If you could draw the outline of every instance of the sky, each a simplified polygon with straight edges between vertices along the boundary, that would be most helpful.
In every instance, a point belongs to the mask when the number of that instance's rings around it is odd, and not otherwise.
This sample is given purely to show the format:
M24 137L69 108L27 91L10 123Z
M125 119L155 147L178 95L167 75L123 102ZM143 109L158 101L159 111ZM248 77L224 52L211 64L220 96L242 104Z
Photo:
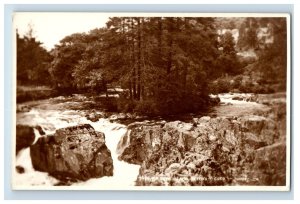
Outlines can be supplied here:
M22 36L29 31L29 23L33 29L33 35L38 40L43 43L43 47L49 50L53 49L55 44L58 44L61 39L68 35L79 32L87 32L93 29L103 27L107 24L104 24L108 21L109 15L108 13L59 13L55 12L49 13L44 12L42 13L34 12L36 13L28 12L22 12L18 13L14 13L13 20L14 29L18 29L18 33Z
M18 29L18 32L21 36L28 32L29 28L29 23L32 27L34 32L33 35L38 40L43 43L43 46L49 51L65 37L65 36L80 32L87 32L93 29L97 28L104 27L110 16L124 16L124 14L109 13L75 12L16 12L13 16L13 21L14 29ZM214 16L231 17L243 17L251 15L250 14L243 14L213 14ZM199 14L186 14L184 15L201 16L212 16L212 14L206 13L208 14L203 13ZM174 14L170 13L159 14L161 16L174 16ZM147 16L157 16L158 14L153 13L148 13ZM133 16L144 15L142 14L136 14L132 13ZM254 16L258 17L259 14L253 14ZM266 14L260 14L262 16L266 16ZM127 16L131 14L126 14ZM273 14L268 14L270 16Z

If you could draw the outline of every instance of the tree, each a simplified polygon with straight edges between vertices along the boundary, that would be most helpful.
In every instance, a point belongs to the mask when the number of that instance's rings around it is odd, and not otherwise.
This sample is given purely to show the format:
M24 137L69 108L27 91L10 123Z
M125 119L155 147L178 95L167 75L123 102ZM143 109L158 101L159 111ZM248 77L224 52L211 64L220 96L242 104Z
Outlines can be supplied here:
M223 49L223 53L226 54L231 55L235 55L236 53L234 39L231 32L230 31L226 31L228 32L225 32L225 34L221 36L220 44L220 47L224 48Z
M273 37L273 42L266 44L266 46L259 51L258 54L259 58L256 64L256 71L262 73L262 77L266 83L273 84L280 84L279 90L286 90L286 83L287 61L287 23L285 18L264 18L259 21L262 25L268 26L272 28L271 37Z
M150 63L145 70L146 74L145 87L149 92L147 100L152 102L159 113L163 112L167 114L200 110L207 101L207 82L206 84L207 73L214 58L217 54L216 39L216 32L213 26L213 19L207 18L158 18L151 22L157 26L150 26L155 29L156 35L151 35L156 37L152 42L153 45L148 46L148 50ZM155 54L160 52L160 57Z
M83 89L88 88L95 88L101 91L106 89L107 85L121 85L123 89L128 90L129 94L124 104L135 104L132 110L149 114L156 114L163 115L197 111L207 106L208 100L207 78L216 66L215 59L219 56L216 30L213 18L157 17L153 18L139 17L115 17L108 20L106 28L92 30L86 34L74 34L63 39L52 52L54 58L52 62L51 71L56 87Z
M244 50L255 49L258 47L257 30L259 25L258 26L257 18L249 17L250 18L245 18L243 23L240 25L239 30L239 36L237 44L237 46L240 50Z
M210 18L179 18L169 17L165 18L125 17L118 18L114 17L107 22L106 34L100 34L102 40L100 44L93 42L93 49L94 54L90 55L83 54L84 57L80 60L77 66L87 67L93 63L92 67L99 67L93 70L99 73L105 73L110 76L109 83L121 84L122 87L129 90L129 100L138 102L137 109L152 109L158 113L163 114L191 111L198 109L207 101L207 87L206 79L207 73L214 64L214 58L218 55L217 46L217 38L216 31L213 25L214 19ZM146 103L149 107L145 108ZM191 103L191 98L194 98Z
M29 31L25 36L21 37L17 31L16 37L17 39L17 80L18 84L23 85L48 85L52 82L44 79L49 79L49 74L48 70L49 64L51 60L51 57L47 51L47 50L42 47L42 43L36 40L36 39L33 35L33 30L31 26L29 26Z
M51 75L52 80L54 88L61 89L67 91L67 90L71 91L75 89L76 87L74 76L72 74L74 68L77 64L82 58L82 53L84 53L86 49L86 35L82 33L76 33L66 37L60 41L60 44L55 46L55 47L51 52L53 59L49 70Z
M124 75L124 64L123 59L126 54L125 50L119 46L124 42L120 40L117 35L113 40L114 35L105 28L95 29L90 31L86 37L87 41L85 50L82 54L82 58L78 61L73 70L72 75L77 88L82 89L88 88L98 92L104 91L107 92L107 85L120 80L120 76Z
M232 32L227 31L225 34L220 37L220 45L219 45L222 49L221 53L217 60L217 62L219 69L219 75L226 74L233 75L240 74L242 70L241 71L241 66L237 58L235 47L234 39L231 33Z

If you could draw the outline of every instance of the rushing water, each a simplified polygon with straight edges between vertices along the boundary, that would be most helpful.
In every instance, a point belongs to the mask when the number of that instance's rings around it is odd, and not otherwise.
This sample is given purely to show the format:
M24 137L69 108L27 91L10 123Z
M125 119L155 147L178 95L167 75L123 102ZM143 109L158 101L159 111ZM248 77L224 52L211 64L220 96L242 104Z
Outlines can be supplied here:
M55 98L19 104L17 108L23 110L17 113L17 124L20 124L34 126L38 125L41 126L46 134L53 134L57 129L80 124L91 124L96 131L104 132L107 146L111 152L114 168L114 173L112 177L106 177L90 179L87 181L71 184L74 186L91 186L95 189L116 188L120 188L134 185L139 171L140 166L131 164L118 160L117 149L117 145L120 139L127 131L126 126L118 123L113 123L108 120L103 118L96 122L92 122L85 117L89 110L82 109L86 103L94 103L91 99L81 95L75 95L71 97L57 97ZM32 167L29 148L20 151L16 158L14 166L22 166L25 170L25 172L21 174L14 171L13 174L13 186L17 188L32 186L52 186L58 183L59 181L44 172L35 171ZM248 95L238 94L219 94L222 104L222 105L215 107L213 111L217 116L232 115L236 116L246 114L255 110L265 109L267 106L253 102L248 102L244 100L233 100L233 96L248 97ZM38 131L35 129L36 141L40 135Z
M106 144L112 155L114 169L114 173L112 177L108 177L96 178L83 182L74 183L73 185L92 186L96 189L98 187L102 189L106 187L113 188L119 188L129 186L133 186L137 177L139 169L139 165L134 165L118 160L118 156L116 152L118 143L120 139L127 131L126 126L117 123L113 123L106 119L101 119L96 122L92 122L86 119L86 110L73 110L69 108L74 108L76 109L81 106L81 102L64 101L62 97L58 98L26 103L18 105L22 107L30 108L30 112L21 112L17 113L17 124L20 124L34 126L39 125L42 127L46 134L53 134L57 129L80 124L91 124L95 130L103 132L105 135ZM30 155L30 148L25 149L20 151L16 158L15 165L22 166L25 170L25 172L21 174L14 171L13 174L13 186L19 188L31 186L51 186L57 184L58 180L43 172L35 171L32 166ZM40 136L39 132L35 129L36 140Z
M256 112L262 111L266 111L269 107L265 105L255 102L246 100L248 99L252 96L254 95L252 94L238 93L226 93L224 94L219 94L218 97L219 97L221 101L221 105L217 106L213 108L211 113L209 114L213 114L217 116L233 116L237 117L241 116L250 115ZM236 96L237 97L244 100L235 100Z

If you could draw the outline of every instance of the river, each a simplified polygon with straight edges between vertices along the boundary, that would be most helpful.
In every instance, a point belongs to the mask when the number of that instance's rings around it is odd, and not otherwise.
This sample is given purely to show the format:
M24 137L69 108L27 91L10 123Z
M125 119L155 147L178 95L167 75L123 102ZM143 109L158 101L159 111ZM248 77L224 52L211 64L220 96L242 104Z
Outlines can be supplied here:
M90 179L87 181L75 183L71 185L78 186L86 186L102 189L108 187L117 189L135 185L135 181L139 172L139 165L134 165L118 160L117 149L117 145L120 139L128 131L125 125L102 118L96 122L88 121L85 116L89 110L82 109L86 103L93 103L92 99L82 95L74 95L71 97L59 97L43 100L28 102L16 105L18 110L16 123L20 124L33 126L40 125L47 135L52 134L58 129L60 128L82 124L91 124L95 130L105 133L106 144L111 152L114 166L114 174L110 177L106 177ZM35 171L32 166L30 155L30 149L27 148L20 151L16 158L14 166L20 165L25 168L25 172L21 174L13 170L13 186L17 188L26 188L29 186L52 186L60 182L56 179L43 172ZM250 102L243 100L232 100L238 94L220 94L221 103L222 105L215 107L212 111L212 113L218 116L234 115L236 116L246 114L255 110L266 109L267 106L254 102ZM40 136L39 132L35 129L36 140ZM245 96L240 94L239 96Z
M73 102L68 99L64 99L64 97L58 97L56 98L19 104L19 109L30 108L30 111L17 113L17 124L20 124L33 126L40 125L47 135L54 133L56 129L81 124L91 124L96 131L104 132L105 136L106 144L112 155L114 169L114 173L112 177L106 177L91 179L87 181L75 183L72 185L79 186L90 186L102 188L108 186L111 188L120 188L128 186L134 186L139 170L139 165L134 165L118 160L118 156L116 152L118 143L120 139L127 131L126 126L118 123L111 122L107 119L103 119L103 118L96 122L92 122L85 117L87 110L77 110L86 98L83 97L81 102L75 98ZM24 167L26 173L20 174L15 171L13 173L13 186L20 188L30 186L51 186L57 184L58 180L48 175L47 173L36 171L32 167L30 155L30 148L25 149L20 151L16 159L15 164ZM39 132L35 129L36 140L40 136Z

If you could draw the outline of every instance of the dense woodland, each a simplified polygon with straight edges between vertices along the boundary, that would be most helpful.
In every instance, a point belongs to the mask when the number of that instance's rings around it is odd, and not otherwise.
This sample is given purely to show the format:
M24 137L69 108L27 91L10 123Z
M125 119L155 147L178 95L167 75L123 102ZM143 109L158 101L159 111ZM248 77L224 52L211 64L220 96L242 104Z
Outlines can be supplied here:
M285 91L286 79L286 70L287 34L285 18L225 18L161 17L113 17L106 23L106 27L94 29L87 33L76 33L66 37L50 51L46 50L30 31L24 36L17 35L17 80L19 86L38 85L45 85L64 93L70 93L87 92L95 94L105 93L109 87L120 87L125 90L119 100L118 105L120 111L131 112L138 112L151 115L159 115L194 112L210 105L209 93L234 92L244 92L267 93L278 91ZM238 37L235 41L232 30L238 30ZM260 35L261 31L266 31L264 35Z

